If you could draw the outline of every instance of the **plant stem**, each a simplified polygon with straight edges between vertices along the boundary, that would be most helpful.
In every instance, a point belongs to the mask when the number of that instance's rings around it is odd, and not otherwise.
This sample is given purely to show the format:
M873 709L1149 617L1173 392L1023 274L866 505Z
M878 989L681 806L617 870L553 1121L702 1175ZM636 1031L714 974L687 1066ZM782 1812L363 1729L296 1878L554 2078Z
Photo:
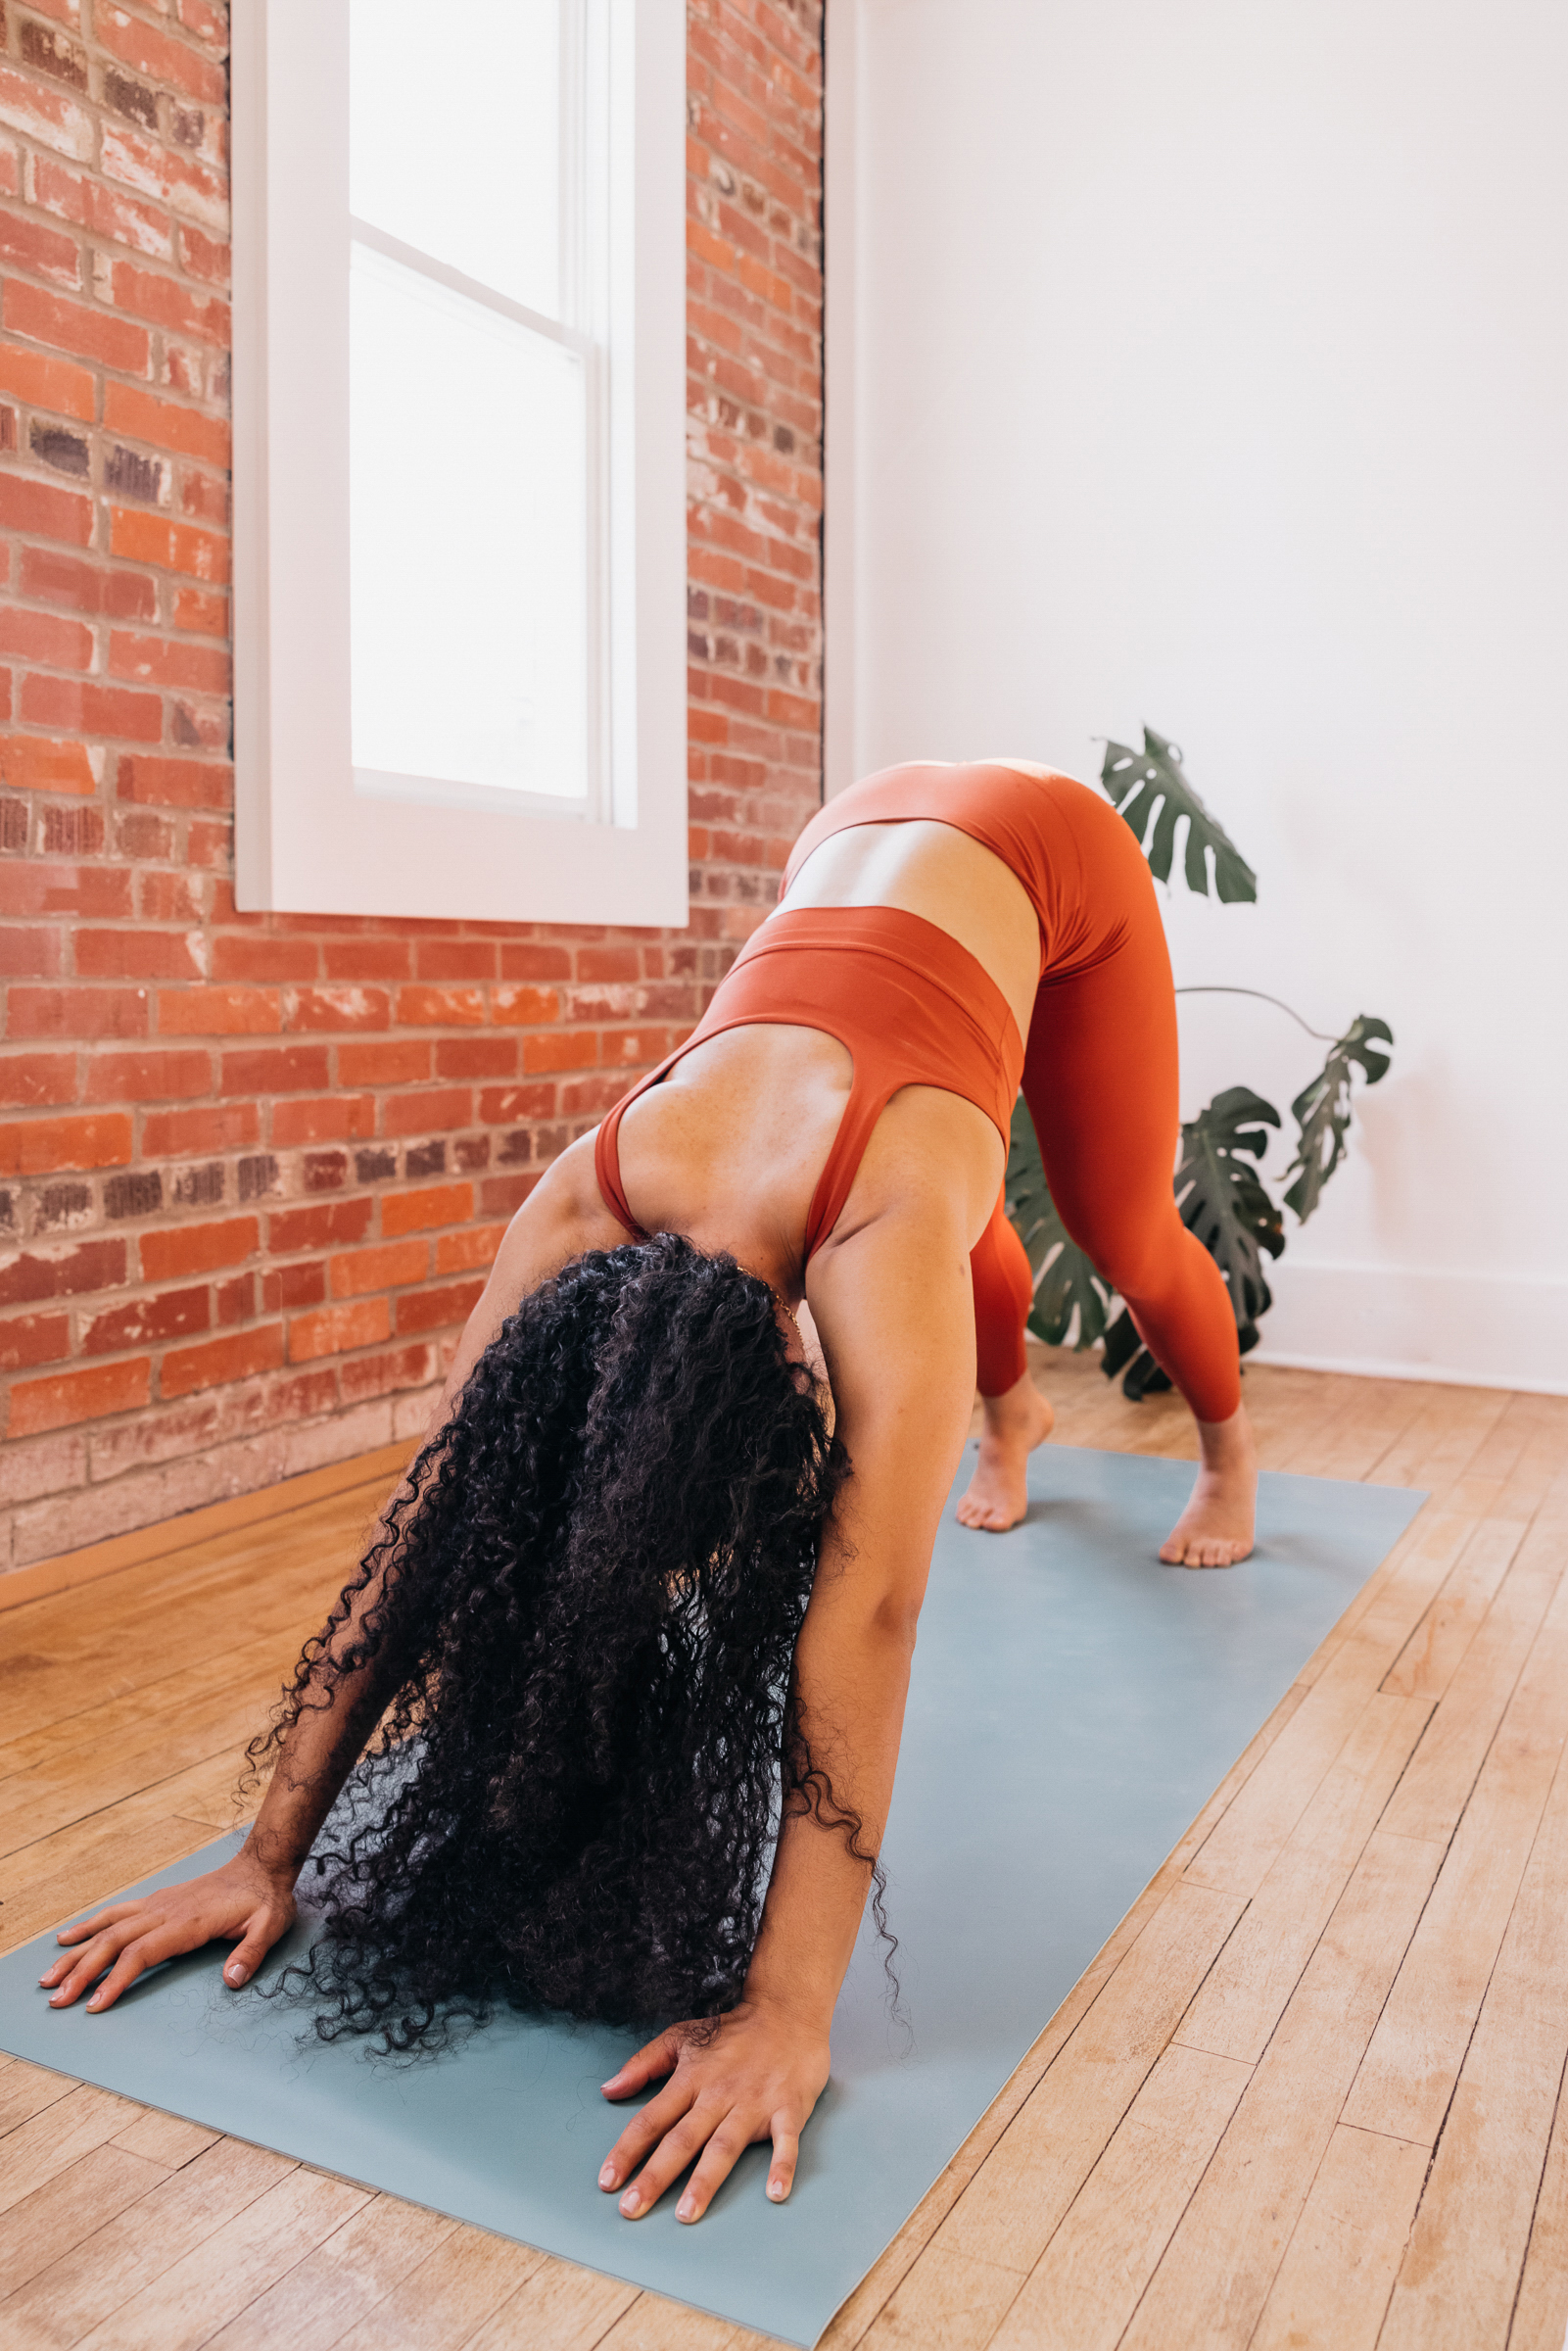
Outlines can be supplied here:
M1180 986L1173 991L1177 996L1192 993L1229 993L1254 997L1271 1004L1284 1011L1310 1035L1322 1041L1338 1043L1338 1038L1329 1033L1316 1031L1281 999L1257 989L1219 984Z

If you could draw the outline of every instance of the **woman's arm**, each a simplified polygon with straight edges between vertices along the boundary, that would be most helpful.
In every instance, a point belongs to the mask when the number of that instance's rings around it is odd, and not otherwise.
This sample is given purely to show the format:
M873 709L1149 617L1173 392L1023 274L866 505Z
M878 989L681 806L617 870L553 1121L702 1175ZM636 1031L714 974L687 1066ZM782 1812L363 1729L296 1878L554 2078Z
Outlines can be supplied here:
M939 1518L965 1441L974 1394L974 1321L967 1248L960 1223L940 1201L883 1215L814 1259L808 1288L852 1470L829 1530L796 1655L796 1693L813 1761L830 1779L832 1799L816 1812L797 1803L784 1822L743 2001L712 2033L677 2026L641 2051L604 2087L610 2097L626 2096L667 2074L666 2086L621 2134L600 2174L600 2186L616 2189L643 2167L621 2200L623 2213L639 2218L694 2159L697 2166L677 2209L681 2219L697 2220L746 2145L771 2137L770 2197L789 2193L801 2130L828 2079L830 2019L853 1948L891 1796L917 1622ZM846 1811L862 1822L854 1853L838 1815Z
M272 1778L246 1843L228 1865L152 1895L109 1906L59 1934L69 1951L40 1978L56 2006L70 2006L94 1984L87 2007L104 2010L148 1967L220 1938L239 1941L222 1972L233 1987L246 1983L296 1916L294 1886L323 1821L394 1691L387 1666L372 1664L335 1679L331 1704L306 1703L285 1739ZM587 1248L613 1247L627 1236L600 1201L593 1172L593 1138L577 1142L549 1169L509 1224L483 1294L470 1316L430 1426L434 1436L451 1416L473 1367L522 1298ZM374 1577L355 1599L327 1653L334 1662L353 1650L381 1592ZM383 1518L371 1540L387 1531Z

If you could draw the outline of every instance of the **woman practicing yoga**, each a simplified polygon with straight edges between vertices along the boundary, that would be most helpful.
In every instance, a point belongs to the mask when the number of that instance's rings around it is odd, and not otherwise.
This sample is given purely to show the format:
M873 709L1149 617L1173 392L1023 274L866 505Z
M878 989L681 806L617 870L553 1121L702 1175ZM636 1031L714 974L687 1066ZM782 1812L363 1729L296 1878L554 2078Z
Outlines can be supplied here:
M1248 1555L1256 1480L1231 1309L1218 1270L1175 1214L1176 1032L1170 974L1152 884L1135 840L1106 800L1046 769L989 763L897 767L859 784L816 816L794 848L780 908L752 936L689 1042L553 1164L511 1223L460 1346L434 1432L253 1756L277 1764L247 1845L224 1868L71 1926L43 1985L102 2011L149 1965L218 1938L239 1942L223 1975L244 1985L295 1917L294 1882L314 1849L328 1924L302 1972L323 2033L379 2032L398 2049L430 2043L499 2002L625 2021L677 2016L603 2087L612 2099L665 2084L620 2135L598 2178L637 2218L694 2163L677 2211L695 2220L748 2143L772 2139L768 2194L789 2193L800 2133L828 2079L830 2022L868 1895L893 1782L911 1656L938 1519L966 1439L977 1369L986 1424L964 1522L1000 1531L1023 1513L1025 1458L1051 1424L1023 1365L1029 1269L997 1198L1021 1077L1064 1223L1117 1290L1198 1418L1201 1462L1193 1497L1161 1559L1219 1568ZM352 1811L323 1822L369 1741ZM828 1384L794 1319L808 1303Z

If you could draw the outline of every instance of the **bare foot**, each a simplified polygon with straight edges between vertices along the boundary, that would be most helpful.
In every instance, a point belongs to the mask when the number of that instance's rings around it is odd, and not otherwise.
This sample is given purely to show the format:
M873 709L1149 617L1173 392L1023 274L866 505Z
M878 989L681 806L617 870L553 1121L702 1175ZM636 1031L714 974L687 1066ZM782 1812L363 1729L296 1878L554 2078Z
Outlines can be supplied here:
M1256 1451L1245 1408L1241 1407L1225 1422L1198 1422L1202 1458L1191 1500L1159 1555L1163 1562L1196 1567L1225 1567L1247 1558L1253 1549L1257 1478Z
M980 1439L978 1460L974 1479L956 1510L960 1523L984 1531L1005 1531L1022 1519L1027 1506L1026 1462L1029 1452L1047 1438L1054 1424L1054 1411L1026 1373L1002 1396L983 1399L985 1425Z

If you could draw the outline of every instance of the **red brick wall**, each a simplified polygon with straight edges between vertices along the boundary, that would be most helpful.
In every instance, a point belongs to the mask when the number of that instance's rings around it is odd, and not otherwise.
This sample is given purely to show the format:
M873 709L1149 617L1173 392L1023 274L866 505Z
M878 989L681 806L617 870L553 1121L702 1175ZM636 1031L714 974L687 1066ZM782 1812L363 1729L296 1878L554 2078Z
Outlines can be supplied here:
M684 933L237 915L232 894L228 687L228 359L225 22L211 0L0 0L0 1570L417 1432L504 1223L550 1158L686 1030L773 893L786 844L818 799L820 778L821 0L693 0L689 17L689 288L691 924Z

